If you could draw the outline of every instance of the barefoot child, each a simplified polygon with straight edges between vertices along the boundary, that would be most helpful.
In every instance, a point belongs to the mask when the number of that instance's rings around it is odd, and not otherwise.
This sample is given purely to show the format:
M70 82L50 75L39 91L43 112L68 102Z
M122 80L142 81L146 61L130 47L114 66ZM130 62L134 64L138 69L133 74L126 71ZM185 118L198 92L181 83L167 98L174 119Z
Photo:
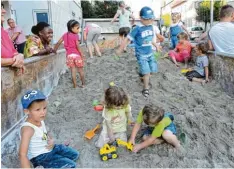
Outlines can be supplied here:
M191 54L192 46L190 42L188 40L188 35L185 33L183 32L178 35L179 43L177 44L175 49L170 51L169 50L169 55L174 63L175 63L176 66L179 67L179 64L176 62L185 62L185 68L187 68L187 64L188 60L192 59L191 58Z
M209 81L208 76L209 76L209 72L208 65L209 65L207 56L206 55L208 51L209 48L207 43L200 43L196 45L195 49L197 58L196 59L196 67L195 65L194 69L190 69L190 71L186 73L187 78L191 81L199 82L203 84L208 82ZM205 81L204 79L205 77Z
M42 166L45 168L75 168L76 164L75 161L79 158L79 153L75 150L71 148L64 145L58 144L54 144L52 137L48 135L44 121L47 111L47 104L46 97L41 91L37 90L29 90L21 99L24 111L28 116L26 120L23 124L20 131L21 140L19 152L19 157L21 165L21 168L31 168L30 161L36 169L37 166Z
M176 128L173 122L174 118L173 114L168 113L164 113L166 112L161 108L152 104L147 104L143 109L138 115L137 120L133 129L131 136L129 140L130 143L134 144L133 152L137 152L151 145L155 144L159 144L163 142L164 140L171 144L176 148L180 148L180 143L177 138L175 134L176 134ZM149 126L146 130L143 135L143 142L139 144L135 144L135 138L137 134L140 129L142 122L143 122Z
M111 86L105 91L104 108L103 113L102 115L104 119L103 124L103 128L99 137L99 138L96 143L95 142L96 147L102 147L104 144L115 141L115 139L120 139L124 141L127 141L127 137L126 133L127 129L127 125L132 119L131 108L129 104L129 99L127 95L122 88L115 86Z
M117 55L118 55L122 52L124 48L129 42L134 40L135 42L135 50L137 61L139 65L139 69L140 69L139 73L143 78L144 87L143 88L142 93L144 97L148 97L149 95L149 87L150 75L151 73L155 73L157 70L155 59L153 55L152 48L152 44L156 47L157 47L156 43L156 39L153 26L152 23L152 19L154 18L154 14L152 9L148 7L143 7L140 12L141 21L141 25L136 26L127 37L127 39L121 44L120 48L116 51Z
M77 85L76 78L76 68L77 68L82 84L81 88L82 87L83 88L85 84L84 75L84 69L83 71L84 63L84 56L81 49L80 48L79 44L79 40L78 36L80 25L78 21L74 20L70 20L69 22L68 20L67 26L68 32L63 35L57 43L54 48L54 49L56 52L58 48L63 41L64 41L64 46L66 50L67 60L66 58L66 63L68 67L69 67L71 71L73 84L73 85L75 89Z

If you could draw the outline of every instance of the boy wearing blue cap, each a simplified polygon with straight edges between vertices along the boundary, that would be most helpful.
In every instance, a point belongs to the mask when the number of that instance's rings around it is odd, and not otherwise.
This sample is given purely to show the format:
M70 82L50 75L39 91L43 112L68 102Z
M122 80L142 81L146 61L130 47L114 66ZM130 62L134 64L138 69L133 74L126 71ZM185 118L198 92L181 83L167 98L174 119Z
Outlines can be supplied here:
M30 168L30 160L34 167L41 166L45 168L75 168L76 164L75 161L79 158L79 153L75 150L71 148L64 145L58 144L54 144L52 137L48 136L44 121L47 111L47 104L46 97L41 91L37 90L29 90L21 99L21 100L24 111L28 116L26 120L22 125L20 131L21 140L19 152L19 157L21 165L21 168Z
M122 43L120 47L115 53L120 54L123 50L124 46L130 42L130 41L134 41L135 43L135 53L139 66L139 74L143 79L144 87L142 91L143 96L148 97L149 95L149 84L150 74L153 73L157 72L157 65L155 59L153 55L152 46L153 44L156 48L157 46L156 41L156 37L154 31L153 25L152 25L154 17L154 13L152 9L149 7L143 7L140 12L140 14L141 24L136 26L128 35L126 40Z

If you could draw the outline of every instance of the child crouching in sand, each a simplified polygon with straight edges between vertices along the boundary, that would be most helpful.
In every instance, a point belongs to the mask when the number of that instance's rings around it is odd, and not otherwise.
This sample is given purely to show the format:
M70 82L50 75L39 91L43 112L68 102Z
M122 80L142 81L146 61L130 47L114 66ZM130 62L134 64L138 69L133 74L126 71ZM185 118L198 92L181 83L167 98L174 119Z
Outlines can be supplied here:
M104 119L103 124L103 128L99 137L99 138L96 143L95 142L96 147L102 147L104 144L115 141L115 139L120 139L124 141L127 141L127 136L126 134L128 121L132 120L131 108L129 104L129 99L127 95L122 88L115 86L110 86L105 92L104 110L103 111L102 115Z
M37 166L42 166L45 168L76 168L76 161L79 157L79 153L75 150L71 148L61 144L54 144L52 137L48 135L44 121L47 111L47 104L46 97L41 91L37 90L29 90L21 99L24 111L28 116L26 120L22 125L20 132L21 140L19 152L19 157L21 165L21 168L31 168L30 161L36 169Z
M203 84L209 82L209 77L208 79L209 73L208 65L209 65L208 59L206 55L208 51L209 48L207 43L200 43L198 44L197 44L195 49L197 58L196 59L196 65L193 70L192 68L189 69L190 71L186 73L187 78L191 81L199 82Z
M137 152L151 145L155 144L159 144L163 142L164 140L171 144L176 148L180 148L180 143L175 134L176 134L176 127L174 123L173 124L174 117L173 115L169 113L165 113L165 111L161 108L152 104L147 104L143 109L138 115L137 120L133 129L129 142L133 144L134 145L133 152ZM141 127L142 122L143 122L148 125L148 128L144 131L143 138L143 142L139 144L135 144L135 138L137 134Z

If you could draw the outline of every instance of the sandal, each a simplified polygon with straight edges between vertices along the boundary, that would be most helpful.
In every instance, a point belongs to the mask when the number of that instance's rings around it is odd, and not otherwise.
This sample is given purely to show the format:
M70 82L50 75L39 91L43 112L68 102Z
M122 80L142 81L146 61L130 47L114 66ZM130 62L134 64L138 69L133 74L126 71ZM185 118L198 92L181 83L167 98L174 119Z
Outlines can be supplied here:
M142 91L142 95L147 98L149 95L149 89L143 89Z

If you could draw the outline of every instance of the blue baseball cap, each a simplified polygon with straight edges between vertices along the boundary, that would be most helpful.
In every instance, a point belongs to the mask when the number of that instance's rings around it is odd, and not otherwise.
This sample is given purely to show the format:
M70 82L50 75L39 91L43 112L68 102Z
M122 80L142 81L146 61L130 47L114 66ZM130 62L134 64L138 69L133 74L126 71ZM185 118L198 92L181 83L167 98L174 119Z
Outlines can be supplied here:
M144 19L154 19L155 18L153 10L149 7L145 6L147 7L143 7L140 12L140 17Z
M23 108L23 109L27 109L28 107L33 101L38 100L43 100L43 99L45 100L47 98L41 91L37 90L30 90L26 92L24 96L22 96L21 100Z

